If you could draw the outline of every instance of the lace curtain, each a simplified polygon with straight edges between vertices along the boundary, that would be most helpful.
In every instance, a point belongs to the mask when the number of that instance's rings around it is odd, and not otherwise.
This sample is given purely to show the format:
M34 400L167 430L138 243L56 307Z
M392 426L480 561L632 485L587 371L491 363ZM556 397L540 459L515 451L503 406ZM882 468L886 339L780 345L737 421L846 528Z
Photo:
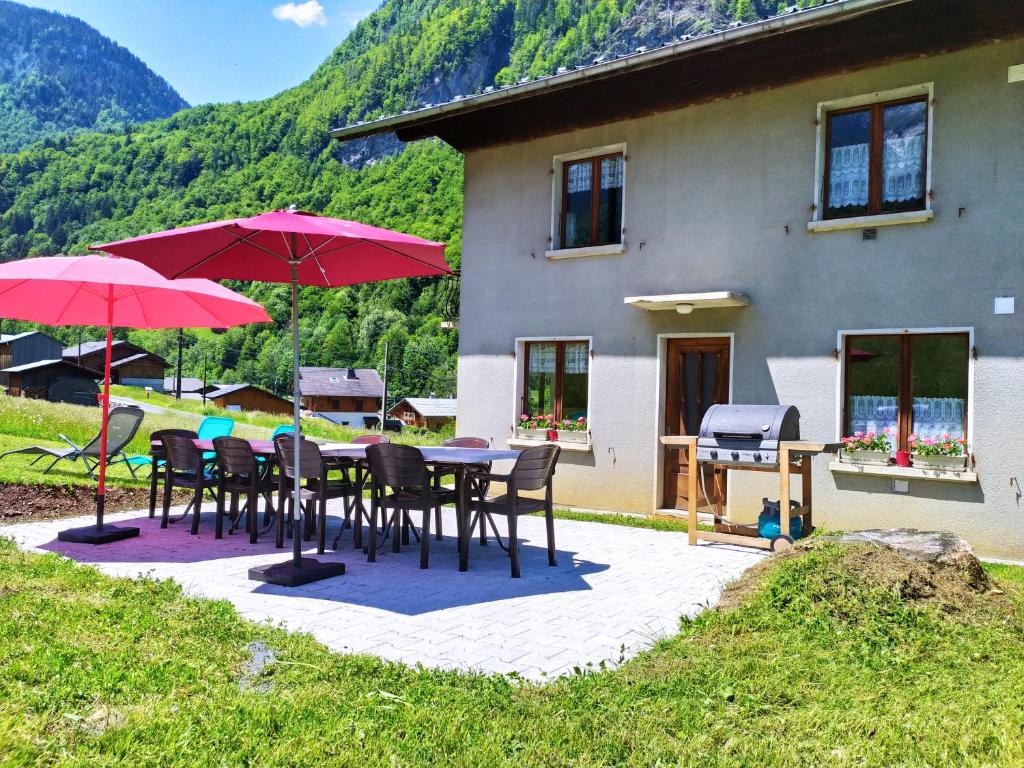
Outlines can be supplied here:
M531 344L529 348L529 372L531 376L535 374L553 374L555 371L555 361L556 359L555 348L554 344Z
M575 163L570 165L568 169L567 188L567 192L570 194L581 192L586 192L591 190L592 165L589 161L584 163Z
M586 374L588 371L588 346L584 343L566 344L564 348L564 374Z
M621 188L623 185L623 164L621 156L601 160L601 189L604 190Z
M944 433L956 437L963 437L965 402L962 398L913 398L913 432L920 437L940 438ZM896 397L880 396L852 396L850 400L850 434L858 431L880 433L887 428L895 432L898 427L898 402Z
M924 197L922 168L924 156L925 143L923 134L915 136L887 138L883 149L882 188L883 202L899 202ZM830 153L829 206L835 208L854 206L863 207L868 205L869 145L864 143L847 145L833 148Z

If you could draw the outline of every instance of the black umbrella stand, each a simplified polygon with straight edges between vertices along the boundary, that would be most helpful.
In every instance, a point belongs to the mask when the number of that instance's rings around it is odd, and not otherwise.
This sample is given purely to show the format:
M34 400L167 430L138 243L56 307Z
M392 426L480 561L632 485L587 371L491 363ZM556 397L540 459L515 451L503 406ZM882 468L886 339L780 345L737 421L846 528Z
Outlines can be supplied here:
M294 587L345 574L345 563L319 560L302 556L303 514L300 501L301 475L300 469L301 441L301 413L299 332L298 325L298 262L295 256L296 250L294 234L292 238L291 281L291 314L293 357L293 381L294 459L295 473L293 490L296 512L292 533L293 545L293 556L289 561L251 568L248 573L248 579L286 587Z

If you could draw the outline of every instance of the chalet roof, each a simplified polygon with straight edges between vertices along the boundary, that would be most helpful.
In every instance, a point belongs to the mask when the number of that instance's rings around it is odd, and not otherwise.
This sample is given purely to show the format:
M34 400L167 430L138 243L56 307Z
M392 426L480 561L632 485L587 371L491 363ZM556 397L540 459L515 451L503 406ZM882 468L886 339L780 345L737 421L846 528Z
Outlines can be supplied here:
M256 390L278 399L284 402L291 403L287 398L281 397L261 387L247 383L236 383L234 384L227 384L219 385L219 388L207 394L207 399L215 399L237 392L248 389Z
M728 28L676 39L655 49L640 48L630 55L610 57L512 85L485 88L483 92L352 125L333 129L329 135L343 141L393 131L402 142L436 135L459 150L519 141L667 110L889 62L958 49L1024 34L1024 3L1013 0L828 0L820 6L801 10L792 5L777 16L747 24L733 23Z
M53 359L32 362L3 369L1 372L6 373L20 373L35 370L40 370L52 367L61 367L73 369L77 372L90 378L96 379L102 376L98 372L83 366L79 366L64 359Z
M383 382L376 370L363 368L356 369L346 368L311 367L300 367L300 378L302 395L342 397L367 397L382 398L384 394Z
M392 413L397 412L403 403L407 404L422 417L456 417L457 400L453 398L405 398L391 409Z
M83 342L79 345L68 347L63 350L63 356L66 358L75 358L79 356L86 356L105 349L105 340ZM113 340L111 345L113 349L121 345L129 344L123 340Z
M145 359L151 359L160 363L165 367L169 366L167 362L164 358L154 353L141 352L111 362L111 367L116 368L129 363Z
M39 331L28 331L16 334L0 334L0 344L4 344L14 342L35 335L43 335L49 337L49 334Z
M193 377L182 377L182 393L202 392L204 385L201 379ZM176 391L176 377L171 376L165 377L163 386L166 391ZM208 390L216 389L219 385L211 383L204 386Z

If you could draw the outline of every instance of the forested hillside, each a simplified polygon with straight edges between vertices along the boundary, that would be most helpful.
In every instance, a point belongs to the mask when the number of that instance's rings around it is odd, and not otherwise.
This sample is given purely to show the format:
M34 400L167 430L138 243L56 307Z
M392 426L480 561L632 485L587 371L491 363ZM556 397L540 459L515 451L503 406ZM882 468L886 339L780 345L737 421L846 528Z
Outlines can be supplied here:
M14 151L42 138L59 133L86 130L110 131L124 125L168 116L188 105L172 87L135 56L77 18L0 0L0 152Z
M477 91L489 84L538 75L614 50L624 50L775 11L785 0L391 0L362 22L306 82L265 101L196 107L150 123L125 127L116 133L53 138L13 155L0 155L0 258L81 251L90 244L169 227L297 204L301 208L399 229L448 243L449 261L460 264L462 159L446 145L431 140L403 147L389 138L340 144L330 142L325 131L331 126ZM392 282L337 290L303 289L301 310L304 365L382 365L384 342L389 340L396 395L453 394L456 334L441 327L442 287L434 280ZM189 334L185 370L198 374L205 356L213 377L288 389L291 373L286 337L287 287L254 284L247 293L267 306L276 323L274 328L249 327L214 336ZM146 334L144 341L170 358L174 333Z

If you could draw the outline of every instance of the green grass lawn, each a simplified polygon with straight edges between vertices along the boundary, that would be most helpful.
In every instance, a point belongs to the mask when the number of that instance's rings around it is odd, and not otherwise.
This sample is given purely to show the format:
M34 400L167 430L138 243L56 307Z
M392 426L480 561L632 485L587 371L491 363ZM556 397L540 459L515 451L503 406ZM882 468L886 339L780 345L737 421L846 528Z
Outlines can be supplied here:
M977 595L956 606L902 599L894 584L865 578L863 548L820 547L801 557L779 559L737 609L708 613L617 670L596 670L540 686L502 677L416 669L368 658L332 654L309 637L241 620L229 604L188 598L171 582L111 579L58 557L24 554L0 541L0 766L576 766L1018 766L1024 763L1024 585L1017 568L993 567L1005 594ZM246 680L247 643L265 642L279 658L257 680Z

